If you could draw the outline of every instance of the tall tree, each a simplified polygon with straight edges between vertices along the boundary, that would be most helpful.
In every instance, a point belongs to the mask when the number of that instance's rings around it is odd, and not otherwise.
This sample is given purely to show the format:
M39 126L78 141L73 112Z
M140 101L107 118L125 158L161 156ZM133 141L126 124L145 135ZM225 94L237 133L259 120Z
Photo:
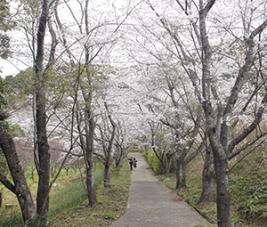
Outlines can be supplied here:
M228 164L229 160L242 152L244 148L251 147L260 138L266 134L260 130L260 125L266 104L266 80L263 74L260 77L258 72L262 71L261 63L263 55L261 53L263 49L261 44L256 45L256 38L260 40L261 34L267 25L266 17L263 17L263 22L258 19L263 15L264 7L263 1L245 1L250 4L245 6L245 10L241 8L241 20L240 13L237 17L244 28L238 31L238 36L232 35L237 33L229 28L225 28L230 24L224 25L218 13L213 14L213 10L219 11L219 1L213 0L199 0L198 6L195 1L181 1L177 0L176 2L179 9L188 19L189 25L188 29L180 29L165 17L161 17L149 1L148 3L150 8L154 11L162 26L169 34L173 43L173 47L166 46L177 58L181 63L185 74L191 81L195 95L204 112L205 133L208 139L207 147L210 147L212 152L216 176L217 190L217 220L218 226L225 227L231 226L230 209L230 198L228 185L229 181L228 176ZM212 14L222 25L226 38L220 42L213 35L209 30ZM239 50L242 49L237 55L242 56L242 60L237 63L233 61L231 49ZM223 78L226 73L216 72L214 68L227 72L234 77L230 84ZM246 139L253 131L260 131L252 141L244 145ZM253 87L250 95L244 94L246 84ZM241 116L245 113L249 116L249 120L245 122L240 121ZM232 67L226 67L222 64L228 64ZM237 1L240 7L242 1ZM215 47L221 47L219 52ZM243 104L243 109L237 106ZM187 27L182 22L180 25ZM219 28L217 32L223 32ZM223 47L227 47L223 51ZM256 70L252 67L255 66Z
M47 132L46 101L46 83L48 74L52 68L55 58L54 58L57 42L54 31L52 25L50 21L50 12L49 8L51 7L48 0L43 0L41 6L41 13L39 18L39 22L38 26L36 44L36 54L34 58L34 68L35 76L34 74L35 88L35 102L36 106L35 108L36 140L38 157L37 161L38 183L36 203L37 209L37 221L38 225L42 226L46 226L48 222L49 197L50 185L50 155ZM51 35L51 40L52 38L49 60L44 68L44 60L45 52L44 45L47 25Z
M235 138L234 138L229 145L229 127L227 121L227 115L231 113L238 99L239 94L246 79L248 72L250 71L253 64L255 42L254 41L255 37L265 29L267 25L267 19L259 26L249 34L248 38L246 38L245 43L246 51L244 64L240 69L235 81L235 85L232 87L231 92L226 105L220 114L223 114L218 117L215 107L213 106L211 97L212 93L216 98L216 91L214 91L214 87L209 78L212 77L211 71L212 61L212 49L210 45L206 23L209 12L215 3L215 0L211 0L204 4L202 0L200 0L199 23L203 57L202 58L202 93L203 99L202 106L205 113L207 132L213 153L214 157L217 187L217 206L218 226L223 227L227 227L231 226L230 205L230 196L228 186L228 171L229 169L228 164L229 154L232 153L234 147L256 129L262 118L263 111L267 100L267 95L265 94L262 100L262 107L259 108L252 124L247 127ZM220 110L222 107L220 102L218 102L217 110ZM223 123L217 124L218 121Z
M15 194L19 203L23 219L25 223L29 223L34 219L35 215L35 206L32 197L31 193L27 184L26 179L17 154L14 142L11 135L10 136L9 126L6 120L9 115L5 112L6 104L5 96L7 95L5 90L6 86L1 79L0 84L0 144L1 154L3 151L3 154L13 181L13 183L8 179L3 170L0 167L0 182L8 189ZM8 21L9 13L9 9L7 1L0 1L0 57L5 58L8 56L9 38L5 33L10 27Z

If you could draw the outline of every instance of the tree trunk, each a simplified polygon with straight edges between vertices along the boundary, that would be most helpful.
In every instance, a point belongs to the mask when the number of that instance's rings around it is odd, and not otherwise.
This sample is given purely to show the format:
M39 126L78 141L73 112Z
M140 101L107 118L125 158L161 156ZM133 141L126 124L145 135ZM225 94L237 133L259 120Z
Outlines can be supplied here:
M36 128L37 138L38 160L38 167L37 167L39 179L38 180L37 196L36 200L37 208L37 215L36 222L39 226L43 226L47 225L47 216L49 205L49 193L50 171L50 155L46 127L46 102L45 73L43 69L44 47L44 42L47 22L49 13L48 2L47 0L42 0L42 12L39 21L37 36L37 49L34 68L35 70L35 80L36 116Z
M115 160L115 166L117 167L121 166L123 157L123 154L124 150L120 148L118 148L119 150L119 158L118 156Z
M166 173L167 169L166 162L164 156L160 154L156 153L155 152L156 156L160 162L160 174L162 174Z
M23 170L20 164L13 140L6 131L6 128L2 122L0 124L0 145L6 159L14 184L14 185L6 179L4 182L2 177L1 182L11 191L15 194L18 200L22 215L24 223L30 222L34 218L35 214L35 208L33 200L25 178Z
M95 123L93 119L92 120L91 112L89 111L87 111L87 117L86 121L88 121L89 130L86 130L86 153L85 157L86 159L86 176L87 194L88 198L89 206L92 207L95 205L96 201L96 195L94 183L93 166L93 161L94 137Z
M229 227L231 226L230 205L230 194L228 190L228 183L229 183L227 171L228 171L228 161L226 157L216 157L215 155L215 170L216 174L217 192L217 221L218 227Z
M121 159L117 159L115 162L115 166L118 167L121 165Z
M47 215L49 204L49 193L50 171L50 155L46 127L46 98L44 80L42 73L36 69L37 81L38 79L36 90L36 120L37 138L38 160L38 167L37 167L39 179L38 178L37 200L36 198L37 204L37 213L40 219L40 225L45 226L47 222Z
M214 160L212 152L210 148L210 146L207 150L205 158L204 166L202 174L202 192L198 203L202 203L214 201L216 200L216 182L214 164Z
M216 134L216 130L212 130L212 128L210 128L209 135L210 142L214 158L215 172L216 176L217 192L217 221L218 227L231 227L230 203L230 194L228 190L229 179L228 178L228 159L225 151L222 145L221 145L219 137Z
M41 226L45 226L47 223L47 215L49 207L49 193L50 171L50 155L46 132L46 126L45 107L44 109L42 108L46 105L39 104L42 106L40 111L40 108L38 112L38 105L37 108L37 135L38 155L39 161L38 172L39 180L38 178L37 200L36 198L37 204L37 213L39 217L40 225Z
M172 169L173 161L173 155L168 155L167 153L166 158L166 173L170 173Z
M35 170L33 166L31 168L31 178L33 182L34 180L34 170Z
M3 201L2 196L2 192L0 190L0 209L2 206L2 199Z
M86 167L86 180L87 192L88 202L90 207L93 207L96 202L96 197L94 185L93 167L93 162L91 158L89 158L85 161L87 162Z
M104 170L104 180L103 178L104 182L104 187L106 188L110 187L110 179L109 172L110 168L109 163L105 163Z
M178 158L177 157L176 164L176 189L186 188L186 179L185 164L184 160L182 160Z

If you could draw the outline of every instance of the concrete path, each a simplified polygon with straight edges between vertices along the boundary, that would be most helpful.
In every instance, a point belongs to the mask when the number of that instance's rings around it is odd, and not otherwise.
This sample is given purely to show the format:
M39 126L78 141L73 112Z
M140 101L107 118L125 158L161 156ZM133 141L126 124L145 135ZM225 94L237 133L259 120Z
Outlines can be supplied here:
M202 217L187 204L183 201L179 201L178 197L159 182L158 180L148 168L148 166L143 156L137 153L133 155L138 159L138 167L132 171L132 182L128 204L126 212L122 217L111 225L111 227L192 227L203 224L209 224Z

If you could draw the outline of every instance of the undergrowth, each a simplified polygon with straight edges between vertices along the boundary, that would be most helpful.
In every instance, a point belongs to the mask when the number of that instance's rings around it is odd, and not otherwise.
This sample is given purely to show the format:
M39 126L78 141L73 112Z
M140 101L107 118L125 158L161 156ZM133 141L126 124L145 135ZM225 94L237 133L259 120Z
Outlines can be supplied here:
M111 187L108 189L104 189L103 184L100 184L97 190L97 204L92 208L87 207L87 201L85 201L80 204L69 209L67 209L51 218L51 227L61 227L69 226L67 227L85 226L90 227L103 226L110 226L111 222L119 218L124 212L127 206L128 197L129 193L130 179L130 171L127 162L120 168L116 168L112 169L111 178Z
M58 179L58 183L56 183L53 189L50 197L50 201L49 218L51 218L57 214L67 209L78 205L85 200L86 200L87 196L84 183L83 183L78 175L65 176L63 171L63 175ZM4 207L0 209L0 226L3 227L14 227L14 226L18 227L23 226L23 224L18 205L15 204L15 200L11 199L11 201L14 205L14 208L9 209L5 209ZM97 165L94 173L95 183L97 187L102 181L102 175L103 169L101 165ZM29 184L32 192L36 189L36 184L30 181ZM6 191L5 196L10 196ZM70 177L70 179L67 178Z

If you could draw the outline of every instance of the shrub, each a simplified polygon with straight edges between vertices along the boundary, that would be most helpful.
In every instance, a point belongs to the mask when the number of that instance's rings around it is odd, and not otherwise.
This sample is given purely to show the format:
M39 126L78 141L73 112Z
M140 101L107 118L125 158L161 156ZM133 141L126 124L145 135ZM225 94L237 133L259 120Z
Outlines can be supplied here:
M242 213L245 218L249 220L257 218L266 218L267 216L267 172L260 171L262 172L255 172L248 175L240 177L231 184L231 190L233 194L235 199L235 203L238 207L240 212Z
M159 159L157 157L151 149L147 149L144 154L147 161L151 169L156 173L160 173L161 171L161 167Z

